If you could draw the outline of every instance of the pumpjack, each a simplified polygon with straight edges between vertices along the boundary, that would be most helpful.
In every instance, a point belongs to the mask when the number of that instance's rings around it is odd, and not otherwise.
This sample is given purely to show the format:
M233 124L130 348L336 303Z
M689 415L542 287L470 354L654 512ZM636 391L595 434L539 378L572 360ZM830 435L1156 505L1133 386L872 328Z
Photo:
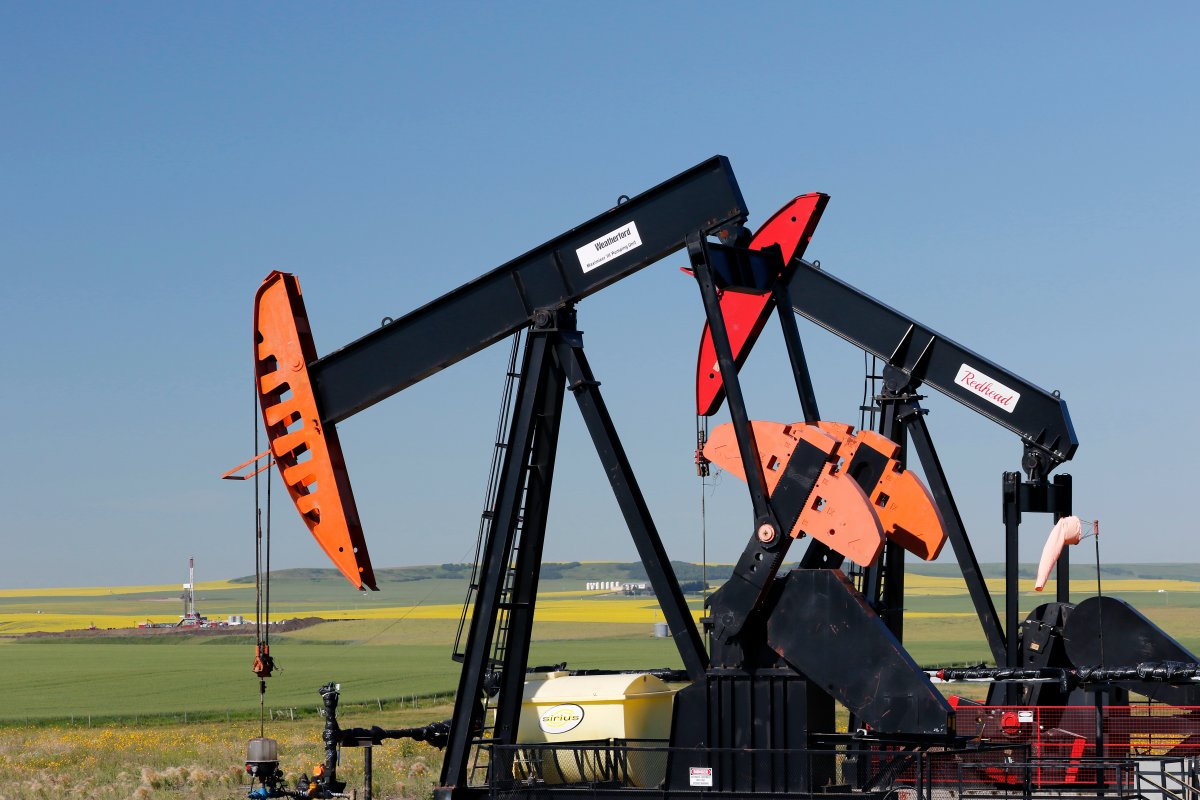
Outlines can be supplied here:
M594 797L650 790L666 796L705 792L723 797L785 797L829 792L883 797L899 772L892 754L955 753L981 742L902 645L905 559L934 560L949 541L995 663L993 704L1064 702L1071 692L1046 687L1092 657L1090 640L1105 625L1112 640L1146 643L1121 654L1130 667L1155 661L1194 662L1196 658L1139 615L1071 605L1067 554L1057 562L1057 600L1018 620L1016 543L1023 513L1072 514L1072 477L1050 473L1073 457L1079 444L1064 400L858 290L803 258L829 197L818 193L797 196L753 233L745 227L749 214L728 160L718 155L638 195L340 349L318 357L298 281L293 275L273 271L255 295L254 374L271 453L294 505L322 549L355 588L377 589L336 426L353 415L520 331L527 333L496 488L478 561L454 714L439 739L446 749L438 797L475 798L496 790L538 797L571 793L583 782ZM683 249L706 315L697 364L697 414L710 417L726 404L731 422L714 430L697 457L745 479L750 505L747 542L729 580L708 600L709 647L688 607L586 355L578 318L588 297ZM563 672L534 676L528 658L564 400L573 395L684 665L672 689L654 741L608 735L585 752L574 738L566 770L552 735L579 725L584 708L561 698L541 717L521 719L530 699ZM1020 437L1022 471L1003 474L1007 561L1004 625L995 609L926 425L925 386L948 396ZM878 431L821 419L796 318L801 315L883 361L882 390L874 399ZM739 382L739 370L773 315L782 329L802 418L794 423L752 420ZM1200 703L1195 682L1178 670L1143 679L1135 668L1112 678L1125 687L1156 681L1177 699ZM780 574L789 547L801 538L809 541L797 568ZM849 728L837 730L835 703L850 710ZM650 695L651 677L644 675L637 691ZM907 465L916 456L924 483Z

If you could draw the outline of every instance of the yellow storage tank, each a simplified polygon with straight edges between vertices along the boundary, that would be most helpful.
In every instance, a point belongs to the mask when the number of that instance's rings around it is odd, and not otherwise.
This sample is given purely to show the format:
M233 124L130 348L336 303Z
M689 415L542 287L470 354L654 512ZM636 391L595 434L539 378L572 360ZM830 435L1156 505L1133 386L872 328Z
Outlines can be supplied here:
M514 777L539 779L549 783L562 783L610 781L640 787L658 786L665 776L666 754L662 750L649 751L646 747L665 747L669 737L674 689L651 674L629 674L574 676L551 673L531 678L525 683L518 739L519 744L554 744L573 745L567 748L524 748L514 768Z

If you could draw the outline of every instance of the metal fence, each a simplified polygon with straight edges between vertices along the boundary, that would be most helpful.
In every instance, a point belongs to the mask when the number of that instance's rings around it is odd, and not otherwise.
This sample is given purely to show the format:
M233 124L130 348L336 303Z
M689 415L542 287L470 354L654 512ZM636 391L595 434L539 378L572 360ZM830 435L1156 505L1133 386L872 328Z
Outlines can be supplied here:
M719 748L696 750L666 747L664 742L609 740L550 745L487 746L486 784L491 796L502 800L615 796L632 799L709 795L871 798L875 800L1008 800L1106 798L1127 798L1131 800L1200 800L1200 757L1137 759L1129 757L1033 758L1031 748L1025 745L918 750L851 742L819 750L766 750Z
M978 747L967 750L914 750L851 742L818 749L799 750L734 748L689 749L667 747L664 742L609 740L549 745L486 746L486 784L494 797L570 796L574 794L661 797L667 794L680 797L708 794L871 797L880 800L934 800L975 785L991 788L1006 781L1004 766L1012 761L1015 752L1021 762L1028 761L1027 749Z
M1084 706L959 706L957 714L958 733L977 736L990 742L1029 745L1035 759L1128 758L1184 758L1200 756L1200 707L1171 706L1160 704L1094 707Z

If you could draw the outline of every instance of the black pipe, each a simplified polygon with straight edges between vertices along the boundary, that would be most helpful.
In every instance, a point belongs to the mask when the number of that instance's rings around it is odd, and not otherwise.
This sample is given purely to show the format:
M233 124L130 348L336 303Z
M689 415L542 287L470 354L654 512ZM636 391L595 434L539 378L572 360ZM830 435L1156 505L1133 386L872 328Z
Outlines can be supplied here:
M372 760L373 747L367 744L364 748L364 790L363 794L364 800L372 800L373 767Z
M1121 681L1138 681L1146 683L1189 684L1200 679L1200 663L1169 661L1148 661L1129 666L1081 666L1073 669L1048 667L1038 668L991 668L987 667L949 668L928 671L945 681L981 680L1021 682L1025 681L1068 680L1072 685L1085 684L1105 684Z
M345 787L345 783L337 780L338 748L341 742L341 732L337 721L336 714L339 697L339 685L330 681L319 689L324 707L325 724L322 733L322 740L325 750L321 783L323 788L329 792L340 793Z

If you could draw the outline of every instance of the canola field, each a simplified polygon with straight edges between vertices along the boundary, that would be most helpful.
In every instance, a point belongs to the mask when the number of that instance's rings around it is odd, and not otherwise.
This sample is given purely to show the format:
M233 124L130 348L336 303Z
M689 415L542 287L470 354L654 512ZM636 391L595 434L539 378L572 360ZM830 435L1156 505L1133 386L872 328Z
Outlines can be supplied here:
M72 630L134 628L146 623L176 623L179 619L179 590L176 585L98 588L0 589L0 638L36 632L63 632ZM345 584L331 578L318 581L281 581L273 590L273 618L318 617L328 620L459 620L465 591L461 582L442 579L385 584L377 594L349 591ZM608 591L589 591L561 586L579 581L542 581L548 589L539 593L538 618L546 622L651 624L663 619L653 596L629 597ZM1195 579L1104 579L1103 593L1127 599L1145 613L1160 613L1160 609L1200 607L1200 569ZM906 577L909 618L974 618L963 579L910 572ZM196 584L197 605L215 622L235 613L253 621L253 587L244 582L216 581ZM1034 592L1032 580L1021 580L1022 612L1055 597L1055 585L1052 579L1043 593ZM1095 584L1076 579L1071 597L1077 601L1095 594ZM994 597L1002 598L1003 580L990 577L986 582ZM691 602L697 619L700 615L700 595Z

